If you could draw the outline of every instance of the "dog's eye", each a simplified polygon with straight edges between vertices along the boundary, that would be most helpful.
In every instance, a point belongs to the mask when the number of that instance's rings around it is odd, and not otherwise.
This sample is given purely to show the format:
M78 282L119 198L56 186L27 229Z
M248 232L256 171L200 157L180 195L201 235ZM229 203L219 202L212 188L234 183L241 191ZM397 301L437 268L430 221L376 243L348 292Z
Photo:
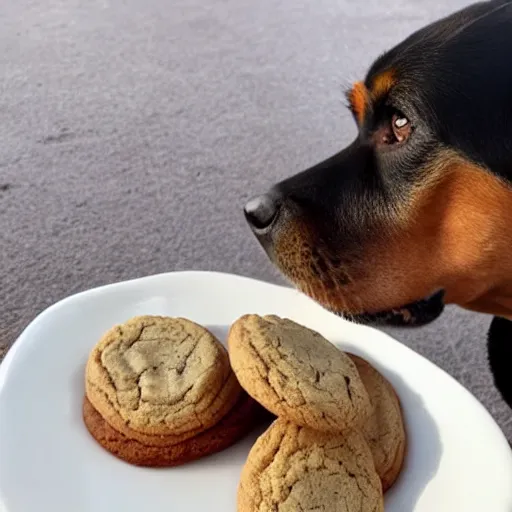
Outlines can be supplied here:
M411 132L411 128L409 120L401 114L395 113L392 117L391 123L394 136L397 142L401 143L405 141L409 136Z
M411 123L407 117L395 109L390 117L385 117L373 133L372 131L371 137L375 144L380 147L392 146L396 144L400 144L406 141L409 137L411 135L412 129Z

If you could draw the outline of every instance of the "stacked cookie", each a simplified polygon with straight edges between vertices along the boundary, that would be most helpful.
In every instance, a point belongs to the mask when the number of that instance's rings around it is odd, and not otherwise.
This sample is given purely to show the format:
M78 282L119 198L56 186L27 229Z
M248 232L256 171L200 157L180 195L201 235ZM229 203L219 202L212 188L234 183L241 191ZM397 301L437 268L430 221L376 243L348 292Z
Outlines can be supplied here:
M100 445L119 458L136 465L147 466L176 466L225 449L247 434L260 420L265 410L243 390L231 368L227 351L219 341L206 329L186 319L152 316L143 316L134 318L109 330L90 353L86 368L86 394L83 405L83 417L88 430Z
M399 401L392 387L379 372L363 359L343 353L319 334L287 319L271 316L245 315L231 327L228 339L231 364L243 388L256 400L278 417L252 448L242 473L238 495L238 512L321 510L328 512L383 512L383 493L390 488L400 473L405 453L405 433Z

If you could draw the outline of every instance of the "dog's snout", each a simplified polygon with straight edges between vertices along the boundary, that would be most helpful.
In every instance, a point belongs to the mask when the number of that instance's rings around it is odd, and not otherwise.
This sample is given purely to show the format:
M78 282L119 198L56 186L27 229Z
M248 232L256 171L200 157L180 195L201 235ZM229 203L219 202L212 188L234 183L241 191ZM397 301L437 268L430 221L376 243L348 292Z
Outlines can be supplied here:
M247 220L253 229L258 230L264 230L270 227L279 213L280 203L274 194L268 193L254 198L247 202L244 208L244 212Z

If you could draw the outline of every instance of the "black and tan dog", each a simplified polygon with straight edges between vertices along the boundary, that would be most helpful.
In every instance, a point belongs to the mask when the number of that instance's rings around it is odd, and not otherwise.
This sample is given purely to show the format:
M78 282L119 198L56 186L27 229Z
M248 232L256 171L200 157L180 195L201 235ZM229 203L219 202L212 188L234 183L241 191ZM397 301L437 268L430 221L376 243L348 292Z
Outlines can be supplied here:
M475 4L420 30L378 59L372 66L364 81L356 83L346 96L360 131L355 141L333 157L274 186L269 192L250 201L245 208L247 220L272 261L297 287L331 311L364 322L378 321L397 324L423 324L440 315L445 302L494 315L488 342L490 362L497 386L512 407L512 326L512 146L512 1L497 0Z

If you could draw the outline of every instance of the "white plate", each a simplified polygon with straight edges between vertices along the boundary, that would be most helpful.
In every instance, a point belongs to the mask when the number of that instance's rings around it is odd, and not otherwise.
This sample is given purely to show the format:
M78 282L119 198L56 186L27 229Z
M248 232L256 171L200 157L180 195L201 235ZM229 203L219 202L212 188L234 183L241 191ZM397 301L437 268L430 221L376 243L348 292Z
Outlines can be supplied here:
M157 470L136 468L121 462L101 449L91 438L82 423L81 412L84 366L89 352L100 336L114 324L140 314L157 314L188 317L210 328L224 340L229 324L244 313L275 314L291 318L319 331L343 348L354 351L373 362L393 383L403 404L409 437L409 449L403 474L386 498L386 512L483 512L510 512L512 508L512 455L506 439L491 417L475 398L442 370L380 331L349 323L330 314L296 291L236 276L201 272L183 272L155 276L108 286L78 294L56 304L36 318L20 337L0 367L0 511L9 512L235 512L237 485L241 468L255 436L220 454L180 468Z

